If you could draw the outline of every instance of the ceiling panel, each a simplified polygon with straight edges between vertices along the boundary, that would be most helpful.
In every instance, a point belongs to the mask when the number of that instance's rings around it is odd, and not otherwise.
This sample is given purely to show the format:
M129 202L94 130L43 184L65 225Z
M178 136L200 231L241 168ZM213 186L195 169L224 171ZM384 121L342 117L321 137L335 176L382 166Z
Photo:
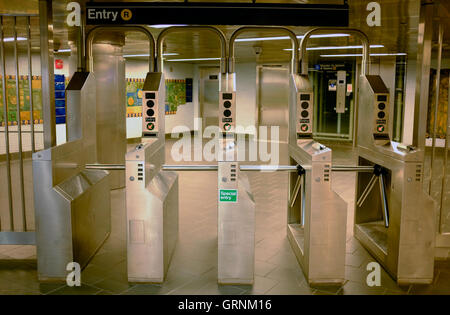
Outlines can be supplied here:
M347 2L350 7L350 26L364 31L369 37L371 44L384 45L384 48L378 48L372 52L383 53L408 53L409 58L416 58L417 36L420 0L379 0L382 10L382 27L369 27L366 22L367 13L366 6L368 2L364 0L351 0ZM176 53L180 55L167 57L167 59L174 58L191 58L220 57L220 51L218 41L211 32L198 31L196 32L179 32L171 34L165 40L165 52ZM237 42L236 47L236 57L238 61L279 62L286 62L290 60L290 52L282 49L290 48L290 42L286 40L279 40L275 41L265 41ZM66 12L65 7L69 0L53 0L55 45L61 49L68 49L70 41L75 41L77 37L76 28L69 28L65 26ZM144 36L137 33L127 33L127 37L124 54L144 54L148 52L148 44ZM313 39L309 42L309 46L346 46L359 44L357 40L351 37L342 38ZM443 0L435 11L440 15L448 30L450 30L449 14L450 8L450 1ZM350 50L314 51L309 52L311 61L321 60L320 54L329 54L360 53L359 48ZM258 2L301 3L328 4L342 4L344 1L334 0L297 1L285 0L274 1L265 0L258 0ZM268 31L241 34L241 38L272 36L284 36L281 32ZM0 4L4 4L1 12L17 12L22 9L13 1L0 0ZM23 10L29 13L37 13L37 0L23 1ZM33 47L38 50L39 44L38 36L39 30L38 23L34 22L32 31ZM229 37L237 27L228 26L219 28ZM293 27L292 30L299 35L303 34L309 29L304 27ZM156 38L161 29L149 28ZM445 42L450 42L450 31L445 33ZM262 53L256 56L254 47L262 48ZM222 0L216 2L252 2L250 1ZM133 0L132 2L146 2ZM196 2L209 2L200 0ZM129 2L131 1L116 1L120 2Z

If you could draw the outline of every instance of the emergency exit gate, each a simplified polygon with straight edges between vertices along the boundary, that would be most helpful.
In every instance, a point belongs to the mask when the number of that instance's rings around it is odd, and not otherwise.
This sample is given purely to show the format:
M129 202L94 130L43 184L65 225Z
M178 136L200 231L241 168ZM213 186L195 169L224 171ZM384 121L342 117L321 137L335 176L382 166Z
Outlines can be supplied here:
M22 16L0 16L0 71L2 90L2 114L3 120L0 125L3 130L5 151L0 154L5 157L3 177L6 181L0 184L7 189L1 191L5 194L0 195L1 204L0 211L0 245L15 244L23 244L34 245L36 241L33 213L31 211L33 205L26 201L32 199L32 195L26 191L25 178L32 174L24 170L25 158L23 139L27 139L29 134L31 145L31 152L36 152L36 141L35 137L36 131L34 117L34 106L32 94L32 82L33 72L31 58L31 25L36 19L36 15ZM25 130L27 121L20 119L24 116L20 108L24 105L19 93L19 64L18 35L26 37L26 50L28 91L29 103L30 118L29 122L30 130ZM5 34L12 28L12 39L8 41L13 47L14 75L10 77L15 81L15 97L17 101L14 121L9 120L10 115L9 106L12 105L7 93L7 78L11 75L6 72ZM19 34L20 22L25 22L25 34ZM17 151L12 148L15 143L11 143L17 133ZM12 173L18 172L18 180L13 182ZM17 158L18 163L14 163Z

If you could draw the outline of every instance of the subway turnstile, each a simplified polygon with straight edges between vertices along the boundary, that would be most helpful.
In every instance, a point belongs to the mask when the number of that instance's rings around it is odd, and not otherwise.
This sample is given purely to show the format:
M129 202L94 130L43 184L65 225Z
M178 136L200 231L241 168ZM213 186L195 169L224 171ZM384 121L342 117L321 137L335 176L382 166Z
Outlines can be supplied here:
M359 173L357 177L354 235L362 244L386 269L399 284L424 283L431 283L433 279L434 263L435 214L436 205L431 197L424 192L422 187L423 175L424 152L415 148L391 141L391 124L389 118L389 107L390 101L389 92L380 76L368 75L360 77L358 131L358 163L363 166L374 165L379 169L378 174ZM370 122L369 128L364 128Z
M298 171L290 173L289 184L288 220L287 233L291 246L298 260L309 283L318 285L323 284L342 284L345 280L345 259L347 206L346 202L331 189L332 151L328 148L312 139L313 91L308 78L293 73L291 80L290 117L289 153L291 165L298 165Z
M128 281L136 282L162 283L165 278L178 236L178 175L173 172L163 172L150 166L156 165L160 169L164 158L164 146L154 142L141 144L126 154L126 197L127 219L127 249Z
M236 137L235 133L236 123L236 109L235 76L234 72L226 74L221 74L219 105L219 125L221 136L220 143L221 153L218 158L218 284L253 284L254 278L255 234L255 204L247 175L240 172L237 156Z
M148 73L144 83L143 92L143 120L142 143L126 154L126 198L127 220L127 251L128 281L136 282L163 283L178 237L178 175L174 172L160 171L165 160L164 129L164 108L165 94L164 77L161 72Z

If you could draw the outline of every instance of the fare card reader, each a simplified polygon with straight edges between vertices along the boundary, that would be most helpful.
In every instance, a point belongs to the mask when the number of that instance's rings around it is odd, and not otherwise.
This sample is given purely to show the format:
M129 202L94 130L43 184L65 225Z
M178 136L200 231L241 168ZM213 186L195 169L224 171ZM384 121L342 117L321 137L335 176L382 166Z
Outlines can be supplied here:
M127 241L127 258L128 282L159 283L163 282L168 269L178 236L178 173L161 170L165 160L164 102L165 94L164 76L161 72L147 73L143 88L142 143L127 153L125 158L126 174Z
M296 135L296 139L312 139L313 127L313 115L314 95L312 87L308 79L304 77L300 76L294 76L294 83L296 92L295 95L295 115L296 119L295 124Z
M160 93L165 89L164 82L164 77L162 73L148 73L145 80L143 89L142 110L142 138L159 138L164 137L164 132L165 104L164 93Z
M236 92L220 92L219 109L219 125L222 133L227 135L231 135L235 133L236 119L236 111L235 106Z
M390 129L389 120L390 100L389 91L380 76L376 75L367 75L366 77L369 85L373 92L373 97L372 102L366 105L374 109L373 110L372 120L371 121L373 133L373 139L376 145L385 145L390 143ZM365 104L360 104L363 106Z

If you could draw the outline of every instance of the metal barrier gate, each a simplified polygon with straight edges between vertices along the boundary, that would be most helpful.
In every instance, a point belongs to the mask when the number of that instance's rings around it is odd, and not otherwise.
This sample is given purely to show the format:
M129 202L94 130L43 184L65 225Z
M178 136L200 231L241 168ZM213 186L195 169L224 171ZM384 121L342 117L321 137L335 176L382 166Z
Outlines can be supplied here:
M429 283L433 281L435 225L434 227L435 205L431 198L422 190L424 151L420 146L408 146L392 140L392 124L389 116L390 94L380 75L369 75L369 71L363 71L359 79L358 106L358 134L357 138L358 156L358 166L374 166L373 174L358 173L356 187L354 235L361 243L385 268L398 284ZM414 128L415 132L422 127L421 119L415 120ZM416 101L415 115L418 117L422 114ZM419 45L419 59L424 47ZM368 51L364 61L368 62ZM419 33L419 40L424 38ZM375 185L378 179L380 185Z
M442 68L450 58L446 55L443 47L444 43L444 35L450 30L446 28L446 24L442 17L439 17L429 14L423 19L427 29L424 39L424 45L429 48L430 53L423 55L431 59L433 47L437 47L437 57L434 95L430 94L427 100L427 104L431 104L432 97L435 101L429 113L433 116L429 120L431 124L430 128L431 146L431 154L425 154L424 177L424 184L428 192L437 204L438 210L436 221L436 240L435 259L450 259L450 203L449 174L450 168L448 165L450 146L450 91L448 91L448 100L442 100L439 95L445 95L445 91L441 90L446 86L441 83L445 81L445 73ZM438 130L438 122L439 115L447 115L447 119L443 120L445 124L445 128ZM435 33L437 27L438 36L436 46L431 34ZM425 92L426 86L421 87L421 93ZM439 144L438 141L443 142L443 146ZM447 106L447 110L445 114L445 106ZM426 135L420 135L422 138Z
M5 168L4 172L6 181L2 186L0 197L3 203L0 208L0 245L16 244L34 245L36 241L33 213L30 192L25 190L25 175L32 176L24 171L24 159L29 156L24 151L23 139L29 134L31 143L30 148L31 153L36 152L35 126L34 116L35 112L32 91L32 84L33 72L31 58L31 28L38 15L18 16L0 16L0 58L2 97L0 101L2 108L0 127L4 135L4 151L0 155L0 166ZM19 80L23 80L19 70L19 58L18 43L19 37L26 42L27 78L23 83L27 81L27 86L23 88L24 93L23 98L20 97ZM13 45L12 59L14 63L14 75L6 73L6 56L5 41ZM15 89L16 109L15 113L9 110L14 104L7 94L7 78L15 81ZM17 146L17 152L12 152L11 136L16 133L18 137ZM26 113L22 111L25 106L24 102L27 96L29 100L28 104L30 119L23 119ZM5 37L5 33L12 28L12 37ZM28 123L30 127L29 132L22 129ZM25 32L19 33L19 28L25 26ZM12 175L16 171L18 167L18 178ZM24 25L19 25L21 21L25 21ZM24 94L27 87L29 94ZM18 164L14 163L17 158Z

